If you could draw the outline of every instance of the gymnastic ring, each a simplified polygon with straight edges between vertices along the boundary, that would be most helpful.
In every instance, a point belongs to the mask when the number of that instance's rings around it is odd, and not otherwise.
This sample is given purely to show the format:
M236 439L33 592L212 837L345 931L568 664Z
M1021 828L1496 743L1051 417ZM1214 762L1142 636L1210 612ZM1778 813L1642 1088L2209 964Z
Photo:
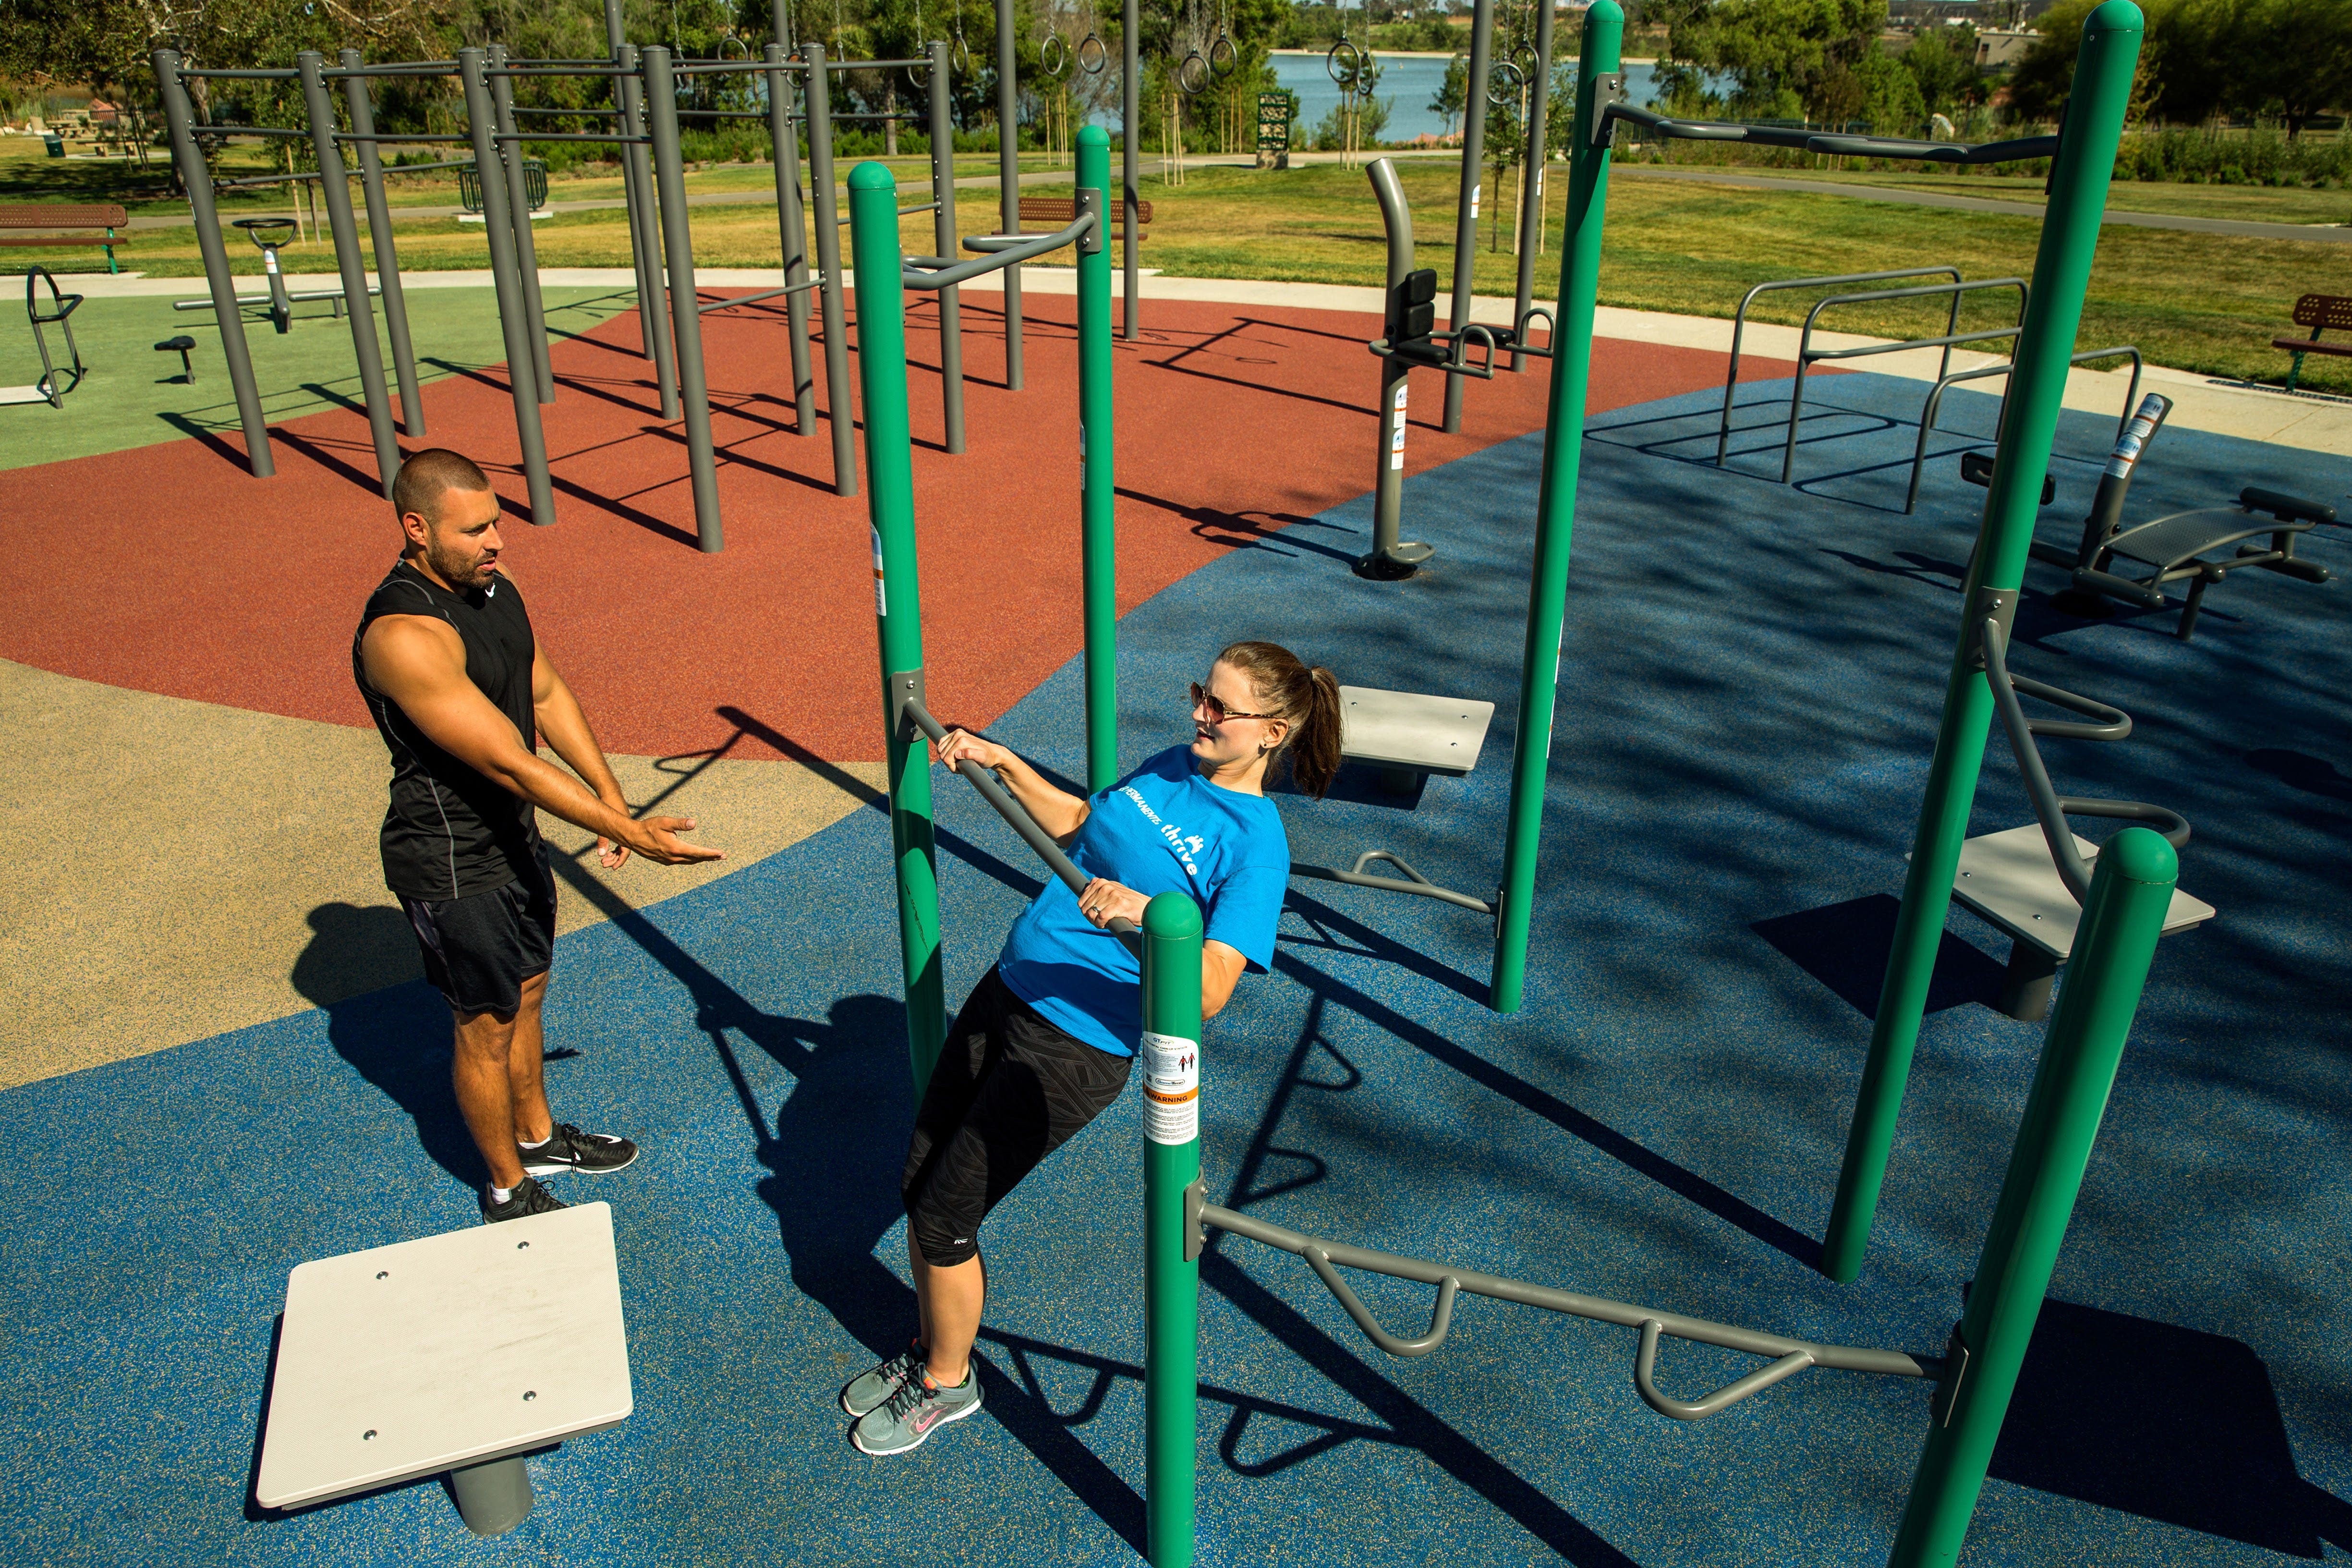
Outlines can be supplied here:
M951 74L968 77L972 74L972 57L967 42L960 37L954 42L950 56ZM957 55L961 55L961 62L957 62Z
M1491 68L1486 95L1490 105L1496 107L1511 107L1516 101L1518 91L1525 86L1526 77L1509 59L1497 63ZM1507 72L1511 80L1497 96L1496 80Z
M1350 42L1342 40L1333 46L1327 57L1327 71L1332 79L1343 91L1353 90L1363 64L1363 52ZM1346 61L1342 61L1342 50L1347 56Z
M1221 80L1230 77L1238 67L1238 48L1230 36L1222 31L1207 51L1207 59L1212 77ZM1220 50L1223 51L1220 66Z
M1107 45L1095 34L1090 32L1078 47L1076 57L1079 68L1090 76L1098 76L1107 69L1109 59ZM1090 47L1094 51L1091 60L1087 51Z
M1066 74L1071 62L1069 47L1058 34L1049 34L1040 47L1040 68L1046 76L1058 79Z
M1508 57L1509 63L1520 72L1523 80L1532 79L1541 64L1540 55L1532 44L1522 42L1511 50Z
M1213 77L1207 58L1197 49L1191 52L1179 63L1174 73L1174 79L1180 90L1187 97L1195 97L1207 89Z

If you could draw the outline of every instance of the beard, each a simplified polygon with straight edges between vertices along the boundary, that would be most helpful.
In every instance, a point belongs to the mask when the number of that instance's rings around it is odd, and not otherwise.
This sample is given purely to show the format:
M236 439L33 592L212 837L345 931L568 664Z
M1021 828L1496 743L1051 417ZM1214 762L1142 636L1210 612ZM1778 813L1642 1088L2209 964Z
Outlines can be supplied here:
M496 577L495 558L485 560L482 554L450 548L436 541L426 546L425 560L433 573L457 591L466 592L487 588Z

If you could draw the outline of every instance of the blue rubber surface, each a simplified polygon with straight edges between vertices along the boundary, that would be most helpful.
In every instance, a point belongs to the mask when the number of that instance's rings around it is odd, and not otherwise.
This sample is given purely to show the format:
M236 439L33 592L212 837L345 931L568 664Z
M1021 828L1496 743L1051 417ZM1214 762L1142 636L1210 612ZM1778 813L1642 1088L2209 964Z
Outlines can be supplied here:
M990 1222L984 1414L890 1461L852 1450L834 1393L911 1327L896 1183L910 1108L884 817L866 809L780 856L561 942L550 1012L558 1115L642 1140L635 1168L556 1190L614 1203L637 1388L630 1422L532 1460L539 1510L509 1536L477 1542L429 1481L277 1519L247 1509L276 1315L293 1264L469 1224L476 1158L447 1100L446 1015L420 984L0 1095L0 1312L9 1351L0 1421L14 1475L0 1516L12 1563L1129 1563L1142 1523L1138 1117L1133 1093L1041 1169ZM1275 973L1249 980L1208 1033L1203 1116L1211 1195L1303 1230L1807 1337L1937 1352L1960 1308L2041 1037L1988 1007L2006 942L1955 911L1864 1278L1840 1288L1813 1271L1960 609L1956 590L1981 497L1942 458L1914 519L1898 516L1918 386L1860 374L1817 382L1798 489L1679 459L1713 424L1708 395L1616 413L1588 442L1528 1006L1507 1020L1485 1010L1489 932L1471 912L1330 884L1297 883ZM2352 1551L2352 1322L2340 1287L2352 1120L2347 589L2250 572L2220 586L2191 644L2160 614L2075 621L2049 605L2057 573L2032 568L2011 668L2131 710L2129 742L2046 745L2060 790L2162 802L2195 822L2182 881L2221 916L2163 946L1966 1561L1974 1563L2270 1563ZM1890 1542L1927 1418L1923 1384L1814 1371L1700 1425L1654 1416L1632 1392L1632 1333L1465 1298L1439 1354L1394 1363L1367 1346L1301 1262L1225 1237L1204 1262L1199 1535L1202 1563L1876 1563ZM1297 856L1337 864L1376 846L1482 896L1497 877L1538 447L1530 437L1410 480L1407 526L1441 553L1411 584L1359 582L1369 499L1245 547L1132 611L1121 624L1122 729L1130 763L1182 735L1183 686L1228 639L1273 636L1360 684L1494 698L1497 722L1477 772L1396 804L1352 776L1325 803L1281 797ZM1039 873L971 791L940 780L941 868L950 998L978 979ZM2168 431L2141 468L2131 515L2221 501L2255 481L2346 504L2342 462ZM1024 700L993 731L1065 778L1082 773L1075 665ZM1689 1396L1754 1363L1670 1342L1659 1381ZM1990 756L1974 831L2030 819L2012 766ZM2070 538L2095 469L2063 461L2047 537ZM1427 1293L1375 1279L1359 1288L1394 1327L1418 1331ZM2061 451L2102 453L2113 424L2067 415ZM1951 423L1990 428L1991 399L1955 393ZM2352 570L2340 532L2307 552Z

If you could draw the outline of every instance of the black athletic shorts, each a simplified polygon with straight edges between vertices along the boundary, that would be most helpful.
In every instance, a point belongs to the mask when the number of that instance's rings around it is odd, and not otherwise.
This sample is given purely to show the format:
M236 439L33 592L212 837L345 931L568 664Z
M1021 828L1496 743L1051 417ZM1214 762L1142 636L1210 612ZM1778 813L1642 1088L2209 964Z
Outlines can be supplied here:
M536 859L536 877L526 874L502 888L459 899L435 900L401 897L418 940L426 976L457 1014L509 1016L520 1009L521 983L551 969L556 919L556 892L543 846Z
M992 966L955 1019L918 1112L902 1176L902 1199L920 1256L935 1268L957 1265L975 1257L980 1223L1029 1172L1118 1099L1129 1078L1132 1058L1097 1049L1058 1028L1011 992Z

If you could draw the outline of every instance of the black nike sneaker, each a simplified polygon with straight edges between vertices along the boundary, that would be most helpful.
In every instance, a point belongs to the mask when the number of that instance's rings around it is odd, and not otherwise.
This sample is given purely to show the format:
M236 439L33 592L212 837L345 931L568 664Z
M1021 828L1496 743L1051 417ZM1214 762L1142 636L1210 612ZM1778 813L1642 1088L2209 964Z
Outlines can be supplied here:
M550 1194L527 1174L510 1192L509 1199L504 1204L493 1203L487 1189L481 1195L480 1202L484 1223L493 1223L562 1210L568 1206Z
M613 1135L584 1132L572 1124L556 1124L548 1141L536 1149L518 1147L518 1153L527 1175L536 1176L569 1173L597 1173L623 1169L636 1158L637 1147L629 1140Z

